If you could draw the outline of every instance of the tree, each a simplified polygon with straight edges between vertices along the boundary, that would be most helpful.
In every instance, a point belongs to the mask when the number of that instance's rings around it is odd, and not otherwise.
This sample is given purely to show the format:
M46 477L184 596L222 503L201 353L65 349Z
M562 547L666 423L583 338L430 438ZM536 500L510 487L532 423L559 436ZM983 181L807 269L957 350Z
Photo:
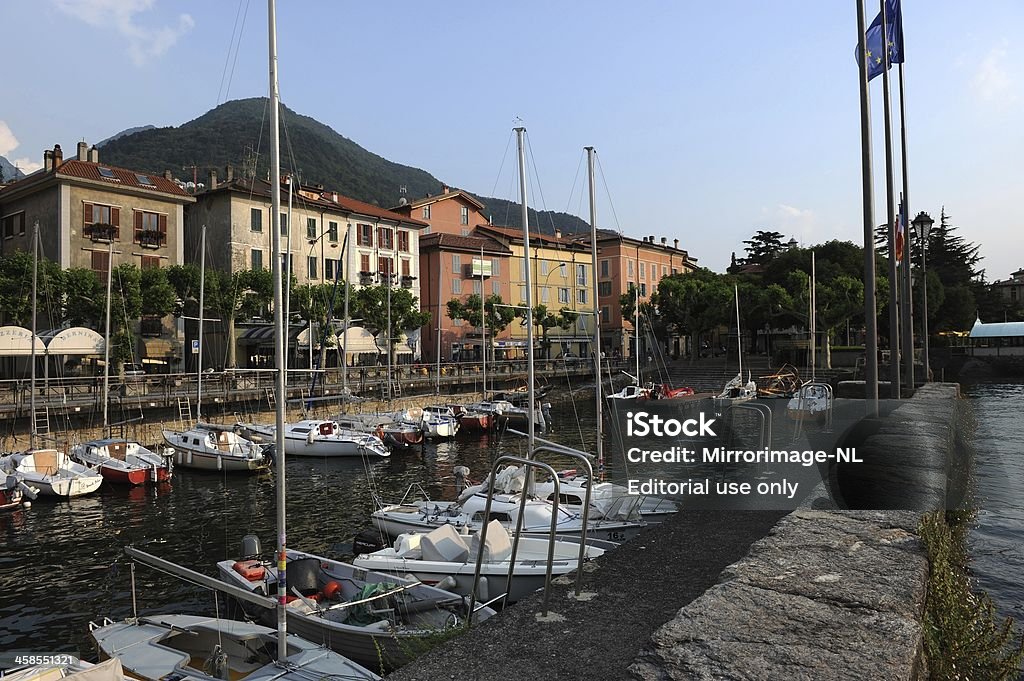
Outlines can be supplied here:
M693 339L691 346L691 364L697 356L697 348L700 337L720 325L728 323L732 309L732 291L723 276L702 268L686 274L675 274L661 279L654 297L659 313L667 328L677 335L690 335Z
M166 269L166 278L176 294L174 314L179 317L185 315L198 317L198 302L200 295L201 276L197 265L190 263L181 265L175 265Z
M508 327L516 317L515 309L504 304L500 295L492 294L483 302L483 308L486 313L486 328L492 338ZM453 320L463 320L474 327L481 327L484 320L484 315L481 310L481 295L471 294L464 301L454 298L447 303L448 317Z
M237 318L251 318L265 312L273 297L273 276L270 270L259 268L228 273L217 270L208 270L205 279L206 288L205 299L206 307L226 324L228 356L226 366L230 368L237 366L237 359L235 337L235 324Z
M111 279L110 308L111 359L114 366L119 367L125 362L134 359L135 339L132 329L133 322L139 320L143 307L140 269L133 264L124 263L114 268ZM106 313L106 290L102 294L102 308Z
M32 323L32 300L33 258L29 252L16 251L0 258L0 307L6 323L29 328ZM58 320L53 318L64 316L60 305L63 294L63 276L58 264L40 257L37 268L37 320L40 332L46 326L59 326Z
M90 269L84 268L71 268L63 272L64 290L64 319L73 326L84 326L98 331L104 329L105 311L105 280L102 285L97 274Z
M783 234L775 231L758 230L750 240L745 240L747 256L741 264L765 265L778 254L784 251L787 247L782 243Z
M176 308L177 295L175 289L170 283L166 269L155 267L142 270L140 280L141 303L141 315L162 317L172 314Z
M396 341L403 332L416 329L428 324L431 318L430 313L418 310L417 299L409 289L392 287L390 294L390 329L388 325L388 285L383 285L361 287L355 292L354 301L353 316L362 318L364 325L372 330L375 334L386 333L388 355L393 358L393 349Z

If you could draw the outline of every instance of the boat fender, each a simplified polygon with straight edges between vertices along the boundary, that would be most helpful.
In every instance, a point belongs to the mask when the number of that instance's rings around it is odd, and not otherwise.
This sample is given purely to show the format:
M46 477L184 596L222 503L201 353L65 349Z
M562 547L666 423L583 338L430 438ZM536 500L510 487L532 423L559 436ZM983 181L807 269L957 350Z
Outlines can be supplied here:
M306 438L306 443L307 445L311 445L313 444L315 440L316 434L314 431L310 430Z
M486 577L481 575L479 581L477 593L477 600L481 602L490 601L488 581Z
M265 575L265 567L257 560L244 560L233 563L233 570L249 581L262 581Z
M365 630L387 632L393 627L390 620L385 619L362 627Z
M32 503L33 502L25 500L27 501L23 501L22 505L24 509L28 509L32 507Z
M445 591L451 591L455 589L457 585L455 578L450 575L448 575L434 585L436 589L437 588L441 589Z
M342 599L342 592L340 584L336 581L332 580L326 583L320 595L321 596L320 600L325 601L337 601Z

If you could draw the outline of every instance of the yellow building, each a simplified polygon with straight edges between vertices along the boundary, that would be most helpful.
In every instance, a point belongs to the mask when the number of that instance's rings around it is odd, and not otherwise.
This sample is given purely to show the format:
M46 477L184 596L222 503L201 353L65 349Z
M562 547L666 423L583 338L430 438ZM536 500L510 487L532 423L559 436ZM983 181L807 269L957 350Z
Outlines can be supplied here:
M563 310L578 315L564 328L556 324L547 329L545 344L542 329L535 325L535 339L539 358L558 358L564 356L588 357L593 337L594 312L592 256L588 247L565 238L556 230L554 235L530 232L530 259L532 288L532 302L534 306L543 305L551 315L558 317ZM509 304L525 308L527 296L523 233L521 229L486 225L476 227L478 235L489 237L508 247L512 253L509 262ZM511 339L505 342L513 348L525 349L527 330L523 323L513 322ZM561 319L572 318L568 314Z

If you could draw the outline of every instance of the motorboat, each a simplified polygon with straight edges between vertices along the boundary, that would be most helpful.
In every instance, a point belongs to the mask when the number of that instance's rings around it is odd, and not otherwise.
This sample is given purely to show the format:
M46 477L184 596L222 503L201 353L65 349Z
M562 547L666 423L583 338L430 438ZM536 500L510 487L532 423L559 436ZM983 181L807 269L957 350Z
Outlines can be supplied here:
M488 433L496 426L497 420L496 415L483 411L471 410L461 407L453 407L460 423L460 432L471 433Z
M823 421L827 419L832 409L832 393L831 388L828 384L808 382L800 387L796 394L787 402L787 414L791 419L809 421Z
M637 510L640 518L648 524L655 524L665 521L678 511L676 501L655 496L631 494L626 486L609 482L597 482L591 485L587 475L578 474L576 470L559 471L559 502L573 509L581 509L586 497L587 487L591 488L591 497L589 514L591 518L617 519L621 517L624 511L627 515ZM534 494L549 501L554 498L554 485L552 481L534 481L532 490Z
M717 407L729 406L749 401L757 397L757 386L755 382L748 377L748 381L744 382L741 374L738 374L724 385L722 392L713 398L714 405Z
M354 566L380 572L412 576L424 584L454 583L450 590L462 595L469 595L473 587L476 563L480 548L479 532L469 537L460 534L450 525L443 525L427 533L406 533L399 535L391 547L357 556L353 560ZM488 524L481 565L481 577L476 597L478 602L487 602L508 591L505 603L512 603L544 586L549 553L549 542L547 538L521 537L516 548L515 562L511 562L513 542L509 533L501 523L495 520ZM561 576L575 571L579 566L580 543L555 540L551 576ZM590 560L604 554L604 549L588 545L584 549L584 560ZM511 586L505 589L510 568L512 572Z
M336 420L307 419L285 424L284 440L285 454L291 456L342 457L358 456L363 457L389 457L390 452L378 436L355 431L342 429ZM276 433L276 426L250 425L242 426L246 432L268 440L274 440Z
M642 400L653 399L654 392L653 385L643 386L633 383L625 386L616 393L611 393L606 396L607 399L624 400Z
M204 470L251 473L267 469L269 463L262 446L248 439L231 429L213 425L200 423L184 431L162 430L163 438L167 445L173 448L173 458L175 465Z
M337 653L292 634L287 635L287 657L277 660L277 631L258 624L204 616L176 614L162 614L128 619L120 622L105 620L101 623L90 623L91 634L102 657L119 661L127 675L140 681L159 681L173 679L183 681L220 681L224 679L252 681L308 681L312 679L329 679L378 680L378 675Z
M366 434L373 434L392 450L403 449L422 444L425 438L422 428L418 425L407 423L385 414L345 414L332 417L341 429L359 432Z
M27 508L31 506L31 501L36 499L38 490L26 484L17 475L0 472L0 507L0 511L12 511L23 507Z
M100 439L74 445L70 451L71 458L84 465L99 470L104 479L111 483L136 485L166 482L171 479L172 467L170 456L163 456L152 451L133 441L113 439Z
M450 439L455 437L459 431L461 426L460 421L451 407L439 405L431 405L420 409L414 409L407 412L410 420L414 420L417 411L420 415L420 420L425 436L429 439Z
M74 461L66 454L55 449L35 449L27 452L12 454L0 460L0 471L12 474L28 485L38 490L41 495L68 498L86 495L96 492L100 487L104 479L100 472Z
M366 666L391 670L403 665L424 650L424 640L464 625L466 604L459 595L400 576L371 571L310 553L286 549L286 575L289 597L286 612L288 630L308 640L327 642L332 649ZM218 562L218 574L223 582L267 598L273 604L278 590L276 561L259 559L259 543L253 536L243 539L242 559ZM269 623L277 620L275 611L241 602L248 615ZM474 621L481 621L493 615L493 609L484 607L474 611Z

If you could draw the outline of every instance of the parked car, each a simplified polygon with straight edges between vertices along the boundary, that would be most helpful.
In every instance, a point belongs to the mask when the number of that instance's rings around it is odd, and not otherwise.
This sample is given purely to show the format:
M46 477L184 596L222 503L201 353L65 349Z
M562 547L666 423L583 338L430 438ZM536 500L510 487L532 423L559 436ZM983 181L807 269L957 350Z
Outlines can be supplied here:
M132 376L145 376L145 371L143 365L136 363L127 363L123 365L123 375L127 377Z

